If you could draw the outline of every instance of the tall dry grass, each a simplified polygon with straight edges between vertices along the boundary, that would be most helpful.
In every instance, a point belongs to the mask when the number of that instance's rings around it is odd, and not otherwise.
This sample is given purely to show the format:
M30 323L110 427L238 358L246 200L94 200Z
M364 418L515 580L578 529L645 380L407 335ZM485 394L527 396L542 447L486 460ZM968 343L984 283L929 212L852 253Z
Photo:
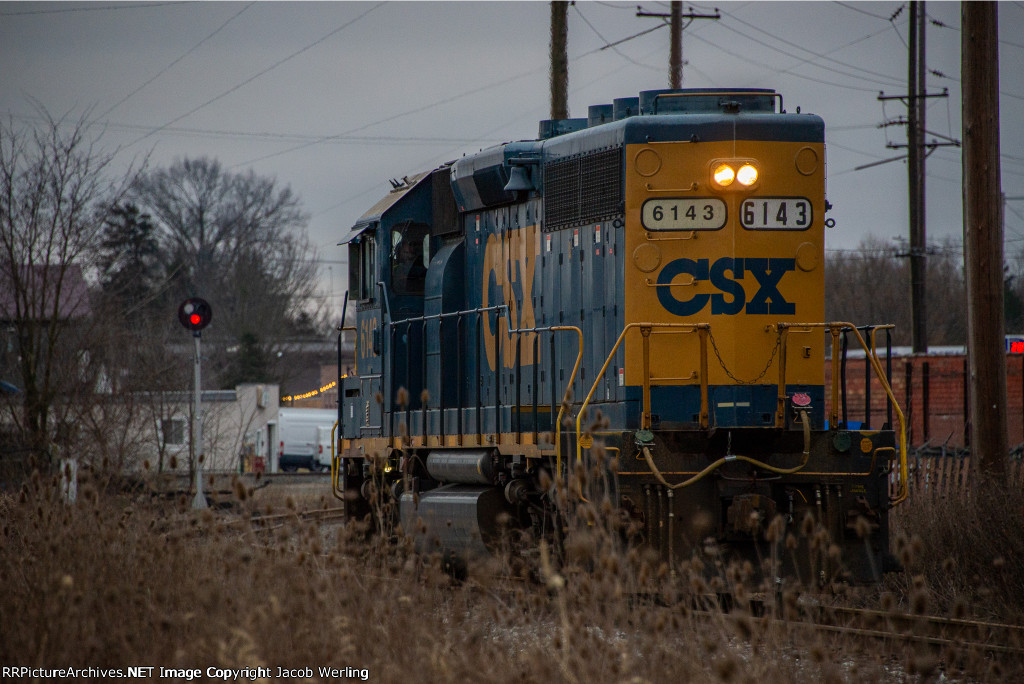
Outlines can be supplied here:
M579 527L561 558L542 547L530 571L499 557L471 562L467 581L457 582L444 572L440 557L412 554L410 541L367 540L364 525L324 527L298 521L269 533L223 524L223 512L192 513L184 501L163 504L83 485L74 506L61 501L55 481L37 477L19 492L0 494L1 664L47 667L307 667L330 666L368 669L371 682L586 682L834 682L933 681L940 673L940 660L896 645L873 647L757 619L741 607L730 612L693 610L718 590L744 591L744 569L725 570L710 586L692 559L671 568L643 551L622 546L613 521L597 500L579 507ZM278 506L241 491L237 510L264 510ZM969 665L982 677L991 665L982 659ZM287 496L279 513L299 505Z
M1015 623L1024 622L1024 493L1018 487L982 486L975 485L970 489L952 489L941 497L912 497L892 513L894 551L905 569L892 575L888 579L895 596L915 609L925 608L928 612L952 614L957 617L994 618Z

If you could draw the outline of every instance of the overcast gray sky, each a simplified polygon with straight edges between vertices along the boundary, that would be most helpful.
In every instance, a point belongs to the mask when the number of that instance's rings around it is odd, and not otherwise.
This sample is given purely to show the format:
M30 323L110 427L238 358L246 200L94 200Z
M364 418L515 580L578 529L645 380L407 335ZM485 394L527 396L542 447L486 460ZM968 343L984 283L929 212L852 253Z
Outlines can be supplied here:
M0 112L20 120L34 116L33 100L55 115L91 113L106 149L120 148L119 163L151 154L150 164L168 165L176 158L209 155L236 171L252 170L293 187L311 216L309 234L319 250L325 291L344 292L346 253L334 243L390 187L386 179L418 172L499 142L536 137L538 120L548 118L548 2L517 2L116 3L100 2L0 2ZM686 4L699 14L720 10L721 20L696 20L684 30L684 87L770 87L782 92L786 109L817 113L825 119L828 171L827 193L837 225L826 234L828 250L853 250L868 233L886 240L907 234L906 167L901 160L857 171L856 167L903 154L886 143L905 144L905 126L878 127L906 113L900 101L879 102L878 96L906 93L908 9L900 2L724 2ZM658 25L659 19L635 17L637 2L587 2L569 8L570 114L585 117L589 106L667 86L669 31L664 27L607 50L601 47ZM1024 197L1024 3L1003 1L999 6L1003 191L1010 197ZM928 91L950 96L928 100L928 139L960 138L960 3L932 1L926 4ZM927 161L927 229L930 243L961 234L960 149L942 146ZM1024 248L1024 200L1006 204L1007 256ZM668 12L668 2L640 2L646 11Z

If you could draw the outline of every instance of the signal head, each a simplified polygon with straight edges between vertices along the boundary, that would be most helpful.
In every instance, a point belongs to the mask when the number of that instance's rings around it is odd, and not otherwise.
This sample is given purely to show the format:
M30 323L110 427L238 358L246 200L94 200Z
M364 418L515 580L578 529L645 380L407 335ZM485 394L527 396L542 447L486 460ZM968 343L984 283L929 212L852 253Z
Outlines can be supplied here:
M178 311L178 318L182 325L187 329L196 332L200 331L206 327L210 322L212 318L212 307L204 299L198 298L189 298L180 305Z

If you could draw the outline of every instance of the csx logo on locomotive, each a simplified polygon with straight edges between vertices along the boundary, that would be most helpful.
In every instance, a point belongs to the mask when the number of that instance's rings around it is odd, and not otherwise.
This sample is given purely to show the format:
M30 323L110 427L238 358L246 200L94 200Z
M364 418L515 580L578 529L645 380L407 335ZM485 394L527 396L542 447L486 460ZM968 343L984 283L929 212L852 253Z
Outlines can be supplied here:
M723 257L711 264L708 259L696 259L682 258L669 262L660 272L657 281L658 298L662 306L671 313L678 316L692 316L704 310L710 301L712 315L759 314L788 315L795 314L795 304L786 300L777 288L784 274L795 269L795 258L745 258ZM712 285L721 292L713 294L695 294L688 299L681 298L674 292L684 285L673 285L673 280L679 275L689 275L693 280L685 285L696 286L697 281L710 279ZM753 275L759 287L748 301L742 281L746 272Z

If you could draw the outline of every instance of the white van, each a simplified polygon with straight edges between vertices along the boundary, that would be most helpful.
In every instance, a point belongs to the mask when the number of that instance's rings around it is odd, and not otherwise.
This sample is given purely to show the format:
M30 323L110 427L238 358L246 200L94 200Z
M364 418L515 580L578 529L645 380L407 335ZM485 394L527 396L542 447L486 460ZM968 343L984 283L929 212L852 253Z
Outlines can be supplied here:
M330 470L332 453L331 444L331 437L334 425L333 421L330 427L324 426L318 428L318 443L319 447L318 460L320 470ZM336 413L334 418L337 419Z
M330 469L330 434L337 417L337 412L330 409L279 408L278 417L278 433L280 442L278 453L278 466L280 471L291 472L303 468L313 471L319 470L324 471Z

